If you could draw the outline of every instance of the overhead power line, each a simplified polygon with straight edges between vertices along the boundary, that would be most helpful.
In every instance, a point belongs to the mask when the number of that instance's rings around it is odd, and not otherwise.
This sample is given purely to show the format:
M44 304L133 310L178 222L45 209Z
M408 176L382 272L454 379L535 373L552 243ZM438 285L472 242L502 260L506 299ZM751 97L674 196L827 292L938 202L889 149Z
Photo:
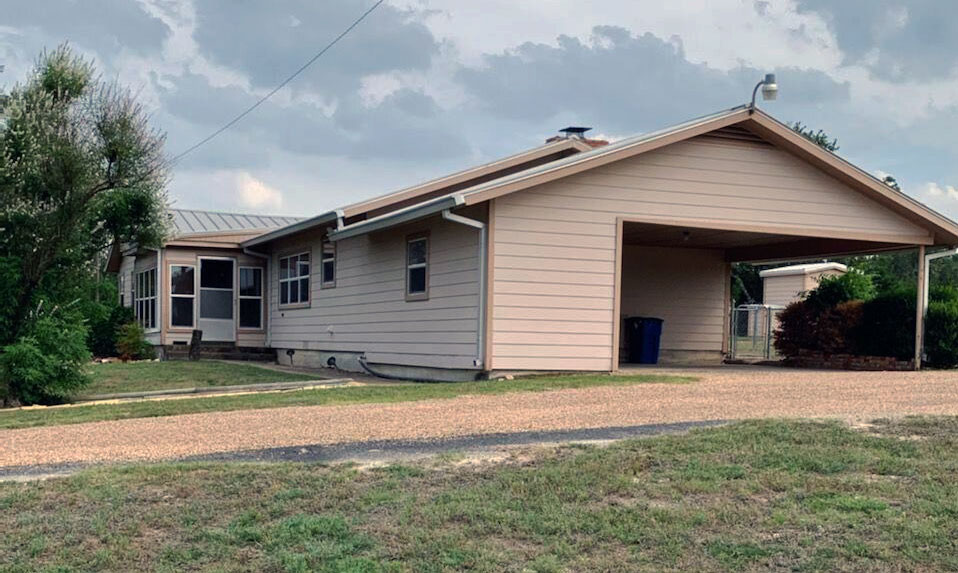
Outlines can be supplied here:
M378 0L336 37L298 69L273 89L241 113L211 134L172 158L170 164L175 163L182 158L210 141L237 123L270 98L308 68L354 29L369 15L385 1Z

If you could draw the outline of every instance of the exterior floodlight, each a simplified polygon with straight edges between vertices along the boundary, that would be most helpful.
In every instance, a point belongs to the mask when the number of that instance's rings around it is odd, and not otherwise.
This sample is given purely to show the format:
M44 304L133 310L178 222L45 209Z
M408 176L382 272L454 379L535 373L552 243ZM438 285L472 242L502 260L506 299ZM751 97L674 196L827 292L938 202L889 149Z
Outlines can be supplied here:
M763 80L758 83L753 90L752 99L749 107L750 111L755 109L755 101L758 90L761 86L762 90L763 100L772 101L777 99L778 88L775 74L766 74Z

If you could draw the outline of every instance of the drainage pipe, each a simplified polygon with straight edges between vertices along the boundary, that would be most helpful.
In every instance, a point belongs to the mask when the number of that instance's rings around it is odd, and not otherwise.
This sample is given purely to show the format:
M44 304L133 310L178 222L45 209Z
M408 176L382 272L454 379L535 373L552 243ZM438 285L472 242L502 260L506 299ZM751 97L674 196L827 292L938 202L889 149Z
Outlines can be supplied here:
M486 223L452 213L450 209L442 210L443 219L455 223L479 229L479 251L478 255L479 287L479 312L477 330L477 342L476 357L474 361L474 367L484 367L486 326L487 287L486 283L487 253L487 227Z

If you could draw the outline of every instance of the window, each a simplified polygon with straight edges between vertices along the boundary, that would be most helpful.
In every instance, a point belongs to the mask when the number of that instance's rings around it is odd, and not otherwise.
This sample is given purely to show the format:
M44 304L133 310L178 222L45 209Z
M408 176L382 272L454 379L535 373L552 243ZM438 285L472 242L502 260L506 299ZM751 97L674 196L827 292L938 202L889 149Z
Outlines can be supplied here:
M417 235L407 238L406 261L406 300L423 300L428 298L428 236Z
M287 305L309 303L309 290L310 256L308 252L296 255L280 258L280 278L279 282L280 292L280 305Z
M156 329L156 268L136 273L136 282L134 288L134 301L135 315L139 323L146 329Z
M195 285L195 267L191 265L172 265L170 269L170 326L175 327L185 327L190 328L194 327Z
M324 288L330 288L335 287L336 269L335 270L336 250L336 244L327 240L322 243L322 275L321 286Z
M239 312L240 328L262 329L263 301L263 286L262 282L263 272L262 268L240 267L239 272Z

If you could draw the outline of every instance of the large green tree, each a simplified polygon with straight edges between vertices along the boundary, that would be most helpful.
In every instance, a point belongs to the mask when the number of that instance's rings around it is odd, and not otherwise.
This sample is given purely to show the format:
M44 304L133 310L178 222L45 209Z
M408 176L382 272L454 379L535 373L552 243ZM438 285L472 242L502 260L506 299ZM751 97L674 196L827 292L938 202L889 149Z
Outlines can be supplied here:
M64 45L40 56L30 77L12 89L5 106L6 121L0 129L0 378L0 398L7 402L34 401L60 396L82 382L83 349L71 348L71 342L85 338L84 326L76 309L77 280L90 276L99 254L115 242L135 242L144 246L158 246L166 232L165 220L167 161L163 152L164 135L149 126L146 112L131 94L114 83L101 81L92 65Z

